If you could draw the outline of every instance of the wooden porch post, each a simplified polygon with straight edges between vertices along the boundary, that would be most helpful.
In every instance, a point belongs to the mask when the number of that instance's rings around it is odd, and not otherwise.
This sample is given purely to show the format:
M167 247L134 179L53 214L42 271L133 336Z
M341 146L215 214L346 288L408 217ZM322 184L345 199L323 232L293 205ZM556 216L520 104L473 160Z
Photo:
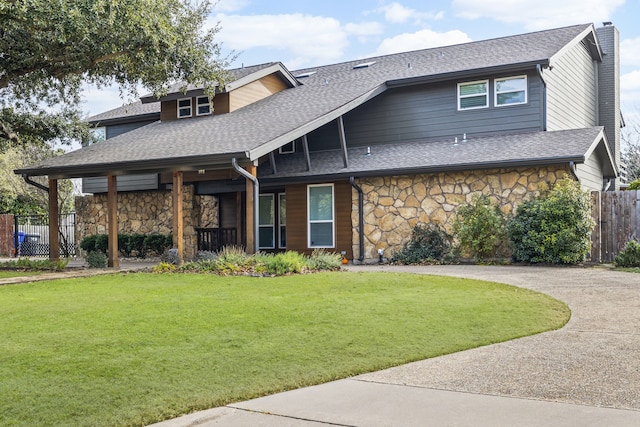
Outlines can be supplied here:
M48 206L49 210L49 259L52 261L58 261L60 257L59 234L59 228L58 230L59 222L58 199L58 186L57 179L48 179L49 189L49 202Z
M173 174L172 193L173 209L173 242L174 248L177 248L180 265L183 263L184 257L184 229L183 206L183 172L179 171L174 171Z
M246 179L246 203L245 207L246 223L246 253L255 253L255 239L259 238L255 234L255 223L258 219L254 217L254 203L258 203L254 198L253 188L254 184L250 179ZM257 166L252 164L245 167L246 171L255 177L257 174Z
M109 175L107 178L107 187L108 191L107 198L107 214L108 254L108 267L119 268L118 247L118 227L117 204L117 177L113 175Z

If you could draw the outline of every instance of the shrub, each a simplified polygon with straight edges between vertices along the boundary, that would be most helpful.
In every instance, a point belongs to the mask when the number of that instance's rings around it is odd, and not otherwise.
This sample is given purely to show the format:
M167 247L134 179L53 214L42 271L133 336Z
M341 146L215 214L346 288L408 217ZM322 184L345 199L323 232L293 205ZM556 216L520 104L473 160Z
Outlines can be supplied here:
M96 236L95 245L95 250L102 252L104 254L106 254L108 250L108 235L104 234L99 234Z
M151 234L144 237L144 249L153 253L158 254L162 254L169 246L167 246L167 239L165 235L157 234Z
M404 244L402 248L394 253L391 260L392 263L407 264L420 264L425 262L440 261L451 251L451 237L442 229L438 225L432 224L417 224L412 230L410 240Z
M180 265L180 258L178 254L178 249L172 248L173 249L169 249L162 254L161 258L161 262L167 264L172 264L176 266Z
M161 262L153 267L152 268L152 272L157 273L168 273L175 272L177 271L177 267L175 264L171 263L163 262Z
M138 257L143 258L145 257L145 244L144 246L145 235L143 234L134 233L129 235L129 244L131 249L131 253L135 252Z
M493 204L487 195L474 196L471 202L458 208L453 224L453 230L458 240L461 251L472 256L476 260L485 260L503 255L509 249L505 245L507 238L505 217L497 204Z
M640 178L639 178L629 183L628 189L631 190L639 190L640 188Z
M107 259L106 254L98 250L94 250L89 252L86 258L88 265L92 268L105 268L107 265Z
M119 251L122 255L126 257L130 257L131 255L132 250L131 241L131 236L132 235L119 233L118 236L118 247Z
M622 251L615 257L614 262L617 267L640 267L640 243L634 240L630 240L626 245L623 251Z
M94 250L95 250L95 243L97 235L90 235L83 238L80 243L80 248L86 252L88 253Z
M216 252L210 251L198 251L195 257L195 261L210 261L215 260L217 256Z
M332 252L328 252L323 249L314 249L311 255L307 261L307 268L312 271L333 270L339 270L342 264L342 260L341 256L337 253Z
M303 255L293 251L286 251L288 252L273 254L269 254L263 253L254 255L251 259L252 259L256 273L275 275L283 275L295 273L300 273L306 266L306 261Z
M583 262L590 249L590 234L594 225L590 216L591 206L590 197L588 193L581 190L579 183L566 177L556 183L552 190L540 196L524 202L518 206L516 215L508 223L509 236L513 250L512 255L513 261L539 263L562 263L566 264Z
M65 258L54 261L47 259L40 259L42 260L23 258L18 258L20 259L2 262L0 265L0 269L7 270L26 270L37 271L41 270L46 271L61 271L65 269L70 259Z

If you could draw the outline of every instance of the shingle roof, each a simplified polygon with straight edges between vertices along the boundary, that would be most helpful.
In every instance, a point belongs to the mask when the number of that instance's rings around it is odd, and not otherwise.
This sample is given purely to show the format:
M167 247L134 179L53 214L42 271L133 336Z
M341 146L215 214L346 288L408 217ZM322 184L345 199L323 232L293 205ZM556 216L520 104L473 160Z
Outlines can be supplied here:
M297 71L294 75L309 71L317 72L304 80L303 85L283 91L228 114L215 115L194 119L157 122L89 147L48 160L39 165L20 171L36 175L81 176L88 170L95 174L110 171L139 172L145 168L140 165L168 165L174 159L173 165L205 165L220 164L233 155L253 160L335 118L381 92L388 86L417 79L433 81L472 73L489 72L495 69L515 68L548 63L552 57L570 43L578 41L593 29L591 23L520 35L352 61ZM353 65L375 61L372 66L355 70Z
M388 175L397 173L420 172L429 172L529 165L540 164L559 164L573 161L579 163L585 162L585 155L592 152L596 145L602 144L606 147L602 126L570 130L525 133L516 135L500 135L476 138L470 137L465 141L458 137L457 144L453 138L439 141L414 141L392 144L371 146L369 155L365 146L348 148L349 167L345 169L341 153L337 150L330 151L312 152L310 156L311 170L307 171L304 155L299 153L276 156L276 166L277 174L273 174L269 164L260 165L259 174L262 182L287 178L304 177L308 179L315 177L338 176ZM616 175L611 167L604 174Z
M160 114L160 102L143 104L139 99L138 101L92 116L91 116L85 120L92 124L98 124L101 122L110 121L116 119L131 118L139 116L154 114Z

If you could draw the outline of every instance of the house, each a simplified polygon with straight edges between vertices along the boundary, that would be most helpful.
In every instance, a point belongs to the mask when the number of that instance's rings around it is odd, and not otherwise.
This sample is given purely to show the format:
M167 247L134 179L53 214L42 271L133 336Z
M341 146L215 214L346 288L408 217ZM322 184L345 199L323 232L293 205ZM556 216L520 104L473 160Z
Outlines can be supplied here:
M140 104L124 107L90 118L95 127L105 127L107 140L15 172L27 175L48 175L53 189L58 178L83 177L86 191L95 193L78 201L79 230L83 234L110 233L110 264L117 265L117 232L173 232L175 247L188 259L199 249L213 249L232 242L253 250L294 250L307 253L318 247L342 253L355 262L377 261L379 249L387 257L407 240L416 223L438 223L450 228L456 208L478 193L490 194L505 212L512 212L520 201L566 175L576 178L585 189L604 190L619 187L620 133L618 33L614 26L585 24L513 36L352 61L290 72L279 62L232 70L233 79L210 100L201 88L175 89L162 98L143 97Z

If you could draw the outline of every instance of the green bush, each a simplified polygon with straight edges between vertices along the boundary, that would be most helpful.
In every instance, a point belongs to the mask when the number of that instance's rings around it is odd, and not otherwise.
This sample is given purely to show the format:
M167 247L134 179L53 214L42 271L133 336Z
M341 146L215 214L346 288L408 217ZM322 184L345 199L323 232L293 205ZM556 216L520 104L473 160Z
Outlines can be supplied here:
M118 236L118 247L119 251L122 255L126 257L130 257L132 252L131 240L131 236L132 235L119 233Z
M566 177L556 183L552 190L535 198L524 202L518 206L516 215L510 220L508 225L509 235L513 251L512 256L513 260L519 262L567 264L583 262L590 249L590 234L594 225L590 217L591 207L590 194L581 190L579 183Z
M43 270L44 271L61 271L65 269L70 259L65 258L54 261L47 259L40 259L42 260L23 258L18 258L20 259L7 261L0 263L0 269L6 270L37 271Z
M89 252L86 258L88 265L92 268L105 268L107 265L107 259L106 254L98 250L94 250Z
M640 243L634 240L630 240L626 245L623 251L621 252L615 257L614 262L617 267L640 267Z
M629 190L639 190L640 188L640 178L638 178L630 183L628 187Z
M280 275L299 273L306 267L306 261L303 255L293 251L288 251L283 253L268 254L263 253L254 255L251 259L256 272L261 274Z
M98 235L90 235L83 238L80 243L80 248L86 252L88 253L94 250L95 250L95 243L97 236Z
M131 253L135 252L138 257L144 258L146 254L144 242L146 236L143 234L134 233L129 235L129 244L131 249Z
M306 261L308 269L312 271L339 270L342 265L342 257L338 253L332 252L328 252L323 249L314 249L310 257Z
M392 263L407 264L419 264L427 262L441 261L451 252L451 237L442 229L438 225L432 224L418 224L413 228L410 240L404 244L402 248L394 253L391 260Z
M471 202L458 208L453 224L453 230L458 240L459 247L462 252L471 256L476 260L485 260L505 255L509 248L505 244L507 237L505 216L497 204L493 204L487 195L475 195Z
M160 234L151 234L144 237L144 250L149 251L157 255L163 254L162 253L171 246L167 246L167 236Z

